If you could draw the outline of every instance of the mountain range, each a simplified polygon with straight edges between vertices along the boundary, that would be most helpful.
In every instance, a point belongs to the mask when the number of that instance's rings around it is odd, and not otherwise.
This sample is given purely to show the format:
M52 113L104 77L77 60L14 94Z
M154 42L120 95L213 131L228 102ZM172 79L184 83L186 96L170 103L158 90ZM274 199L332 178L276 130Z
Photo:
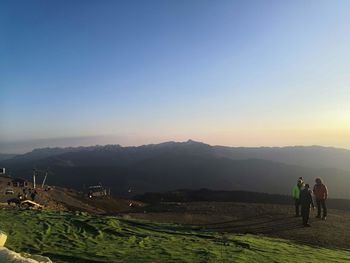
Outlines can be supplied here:
M36 149L28 153L14 156L0 161L0 167L4 167L14 177L20 177L31 179L33 168L50 170L47 182L53 185L69 187L81 190L90 185L101 183L112 190L113 194L124 196L149 192L169 191L179 189L196 189L205 188L217 190L241 190L274 194L289 194L298 177L302 176L308 184L313 185L315 176L323 178L329 189L331 197L350 199L350 150L317 146L276 147L262 147L256 148L213 146L203 143L190 140L186 142L170 142L132 147L124 147L117 145L59 148L46 148Z

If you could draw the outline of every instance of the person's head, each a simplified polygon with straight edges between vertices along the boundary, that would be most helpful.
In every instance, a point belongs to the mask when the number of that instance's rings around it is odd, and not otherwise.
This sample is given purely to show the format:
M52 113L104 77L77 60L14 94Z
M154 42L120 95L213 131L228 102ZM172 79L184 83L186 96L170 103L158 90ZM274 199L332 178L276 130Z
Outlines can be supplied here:
M315 181L315 183L319 185L322 184L322 179L320 178L316 178Z
M304 188L305 186L305 189L309 189L310 185L309 187L309 184L305 184Z
M299 186L301 186L303 183L304 182L300 179L298 179L297 184Z

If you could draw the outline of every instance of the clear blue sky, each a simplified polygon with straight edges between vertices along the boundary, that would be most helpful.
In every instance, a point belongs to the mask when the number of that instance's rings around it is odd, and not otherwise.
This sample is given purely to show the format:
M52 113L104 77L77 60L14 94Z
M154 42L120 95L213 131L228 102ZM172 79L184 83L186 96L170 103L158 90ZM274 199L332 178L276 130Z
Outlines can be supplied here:
M77 144L114 143L133 145L170 140L184 140L190 138L216 144L243 146L311 144L331 145L350 148L350 1L279 1L275 0L239 1L64 1L27 1L5 0L0 2L0 148L0 152L13 152L27 150L34 147Z

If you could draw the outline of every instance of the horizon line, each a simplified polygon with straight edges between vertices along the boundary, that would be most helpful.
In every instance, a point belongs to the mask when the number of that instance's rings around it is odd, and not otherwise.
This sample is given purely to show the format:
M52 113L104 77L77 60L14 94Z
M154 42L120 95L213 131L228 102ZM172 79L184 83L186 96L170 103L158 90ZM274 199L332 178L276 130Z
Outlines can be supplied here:
M201 141L190 139L187 140L180 141L171 140L167 140L160 142L156 143L136 144L128 144L112 143L98 144L78 145L56 146L53 145L40 147L35 147L28 151L20 151L11 153L7 152L0 152L0 154L9 155L18 155L25 154L35 151L33 150L48 149L54 149L77 148L82 148L99 147L114 146L118 146L122 148L139 147L147 146L164 144L169 143L190 143L190 142L203 144L207 145L211 147L216 147L239 148L248 148L252 149L257 148L280 148L278 149L286 148L309 147L313 147L326 148L350 151L349 148L333 146L329 145L328 146L315 144L307 145L298 144L294 145L290 145L268 146L264 145L258 146L247 146L239 145L241 146L233 145L211 144ZM60 139L67 139L67 137L61 137L57 138L50 138L55 140ZM48 138L42 139L37 139L34 141L41 141L48 140ZM85 138L98 137L96 136L83 136ZM83 138L81 137L69 137L69 139L78 138ZM18 143L22 141L13 142L13 143Z

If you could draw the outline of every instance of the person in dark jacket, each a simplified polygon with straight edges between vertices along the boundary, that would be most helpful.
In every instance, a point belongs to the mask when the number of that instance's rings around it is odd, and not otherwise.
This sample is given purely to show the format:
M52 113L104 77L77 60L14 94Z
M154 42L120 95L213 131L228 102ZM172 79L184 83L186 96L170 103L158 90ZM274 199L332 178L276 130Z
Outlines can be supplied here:
M35 191L31 193L31 197L32 201L35 201L35 198L37 195L38 194L36 190L33 190Z
M301 212L302 218L302 222L305 227L310 227L310 226L309 222L308 224L310 212L310 207L311 205L314 210L314 205L312 197L312 193L309 189L309 184L305 184L305 186L303 190L301 190L300 195Z
M327 213L326 201L328 197L328 190L326 186L326 184L325 186L320 178L316 178L315 183L316 182L315 187L314 185L313 192L314 194L316 199L317 209L317 218L321 218L321 206L323 211L322 219L326 221Z

